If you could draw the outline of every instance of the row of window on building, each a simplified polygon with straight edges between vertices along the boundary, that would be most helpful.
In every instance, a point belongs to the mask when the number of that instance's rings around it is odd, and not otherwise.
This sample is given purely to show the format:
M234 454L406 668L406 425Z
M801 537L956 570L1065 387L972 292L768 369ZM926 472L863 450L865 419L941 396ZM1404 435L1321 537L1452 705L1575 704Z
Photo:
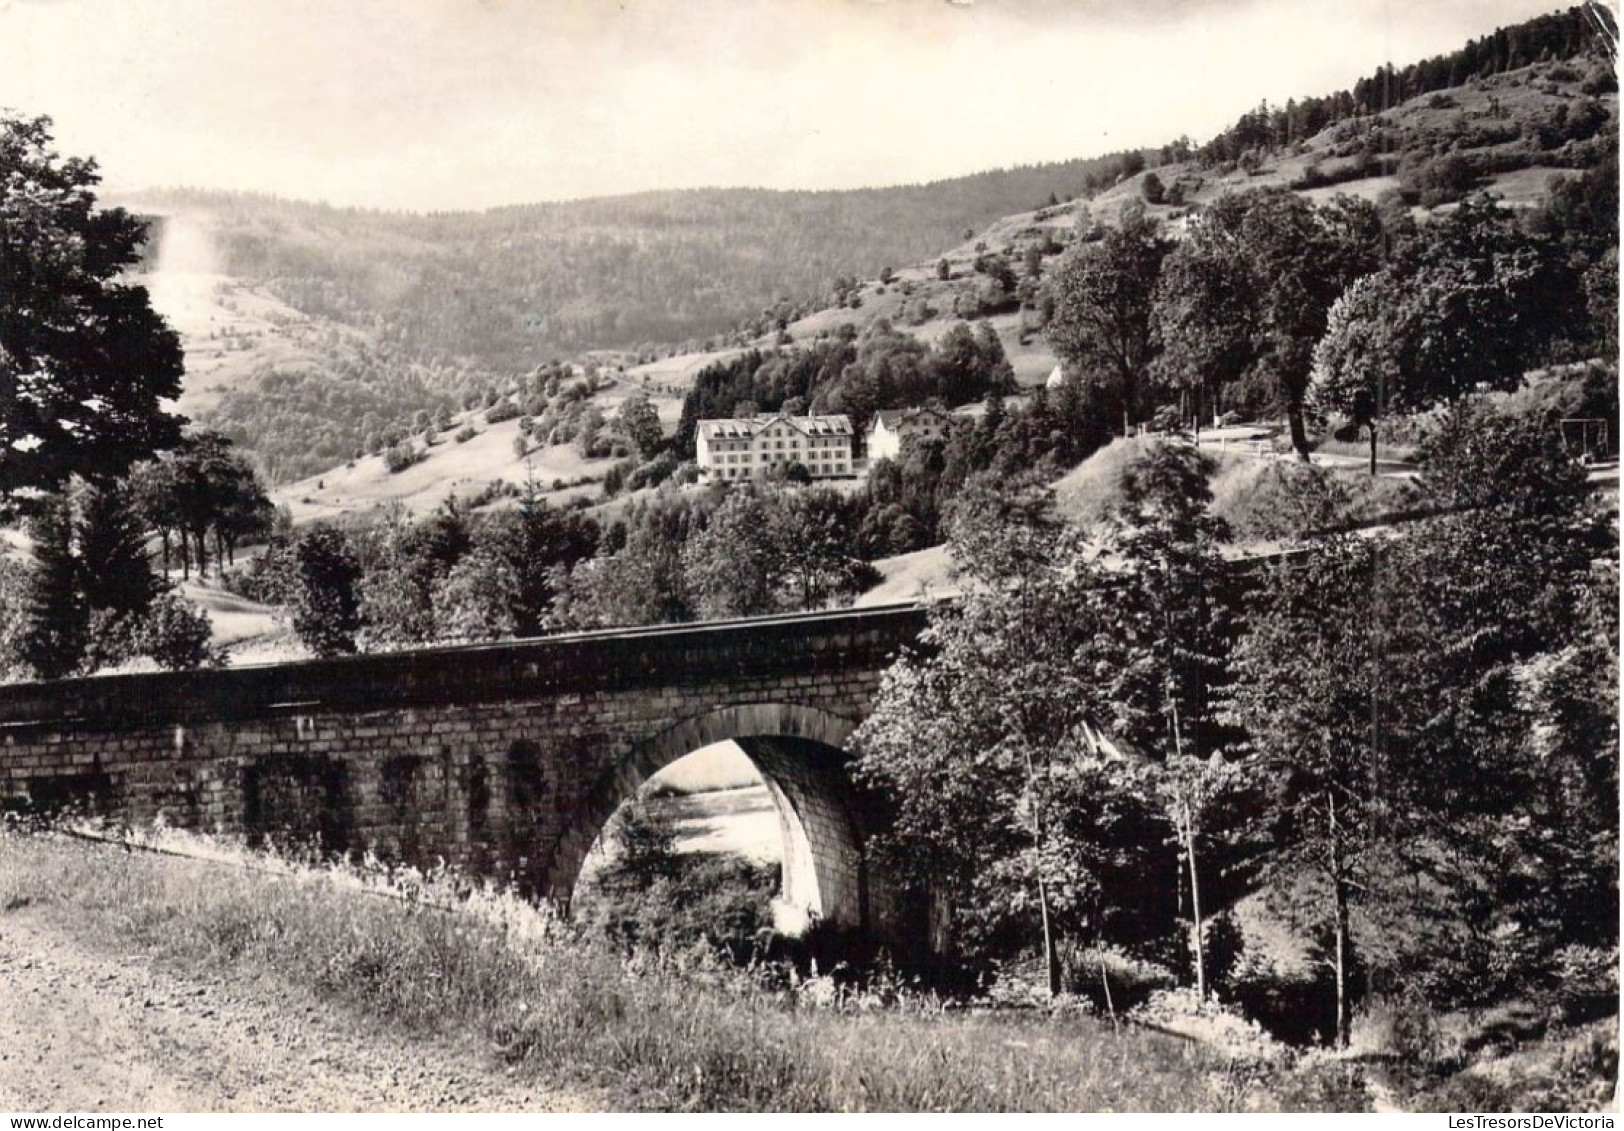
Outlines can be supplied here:
M696 460L702 472L713 478L735 479L796 463L806 467L813 478L853 477L858 469L853 450L854 435L850 419L843 414L797 416L772 414L747 417L700 420L696 437ZM883 410L872 419L866 437L870 462L899 456L905 441L945 437L950 414L935 408Z

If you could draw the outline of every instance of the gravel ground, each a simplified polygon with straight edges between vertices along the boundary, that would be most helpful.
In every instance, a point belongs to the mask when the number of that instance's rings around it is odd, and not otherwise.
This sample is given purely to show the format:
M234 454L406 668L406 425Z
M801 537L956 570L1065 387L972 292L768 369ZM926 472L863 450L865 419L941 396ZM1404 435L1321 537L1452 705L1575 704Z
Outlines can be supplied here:
M0 1111L43 1114L64 1112L341 1111L582 1111L596 1106L590 1098L546 1087L470 1048L397 1038L282 985L221 978L189 980L150 965L146 957L107 955L88 950L57 924L26 908L0 913Z

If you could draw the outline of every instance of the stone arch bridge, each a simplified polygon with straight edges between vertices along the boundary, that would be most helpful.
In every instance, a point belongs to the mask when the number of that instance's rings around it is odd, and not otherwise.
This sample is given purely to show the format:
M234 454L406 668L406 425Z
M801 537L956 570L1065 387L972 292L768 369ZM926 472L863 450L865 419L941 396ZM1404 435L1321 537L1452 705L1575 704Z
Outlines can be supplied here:
M469 873L514 883L526 894L568 900L588 849L615 808L661 767L713 741L734 740L758 766L777 807L784 844L784 902L799 913L881 935L896 934L897 900L865 860L861 845L879 817L847 776L842 745L869 710L885 669L926 625L924 609L912 605L582 634L479 646L441 648L221 671L110 676L0 687L0 800L47 808L75 805L118 822L145 823L161 817L171 825L267 840L319 842L333 852L371 851L386 860L427 866L443 861Z

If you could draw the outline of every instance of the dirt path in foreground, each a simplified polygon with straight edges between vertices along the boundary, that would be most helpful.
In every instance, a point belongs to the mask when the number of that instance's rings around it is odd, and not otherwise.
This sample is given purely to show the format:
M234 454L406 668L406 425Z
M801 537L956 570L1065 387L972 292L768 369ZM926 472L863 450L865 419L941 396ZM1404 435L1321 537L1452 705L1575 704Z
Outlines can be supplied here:
M112 957L89 950L41 916L24 909L0 913L0 1110L24 1113L248 1111L579 1111L593 1106L584 1096L551 1090L469 1050L393 1036L276 985L227 979L187 980L150 966L145 956Z

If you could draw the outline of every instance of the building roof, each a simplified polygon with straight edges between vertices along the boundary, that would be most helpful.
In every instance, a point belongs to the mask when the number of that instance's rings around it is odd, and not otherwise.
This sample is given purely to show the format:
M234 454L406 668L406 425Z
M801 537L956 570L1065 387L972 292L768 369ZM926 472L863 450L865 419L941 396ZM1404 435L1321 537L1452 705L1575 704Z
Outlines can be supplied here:
M876 411L870 422L869 430L874 431L877 424L884 422L885 426L894 430L896 426L906 421L925 415L934 416L946 421L951 419L951 414L943 410L928 406L901 409L885 409Z
M751 438L775 422L784 422L807 436L828 436L851 435L853 430L849 418L843 414L830 414L794 417L782 414L762 414L752 417L712 419L702 419L697 423L698 434L708 439L723 438Z

